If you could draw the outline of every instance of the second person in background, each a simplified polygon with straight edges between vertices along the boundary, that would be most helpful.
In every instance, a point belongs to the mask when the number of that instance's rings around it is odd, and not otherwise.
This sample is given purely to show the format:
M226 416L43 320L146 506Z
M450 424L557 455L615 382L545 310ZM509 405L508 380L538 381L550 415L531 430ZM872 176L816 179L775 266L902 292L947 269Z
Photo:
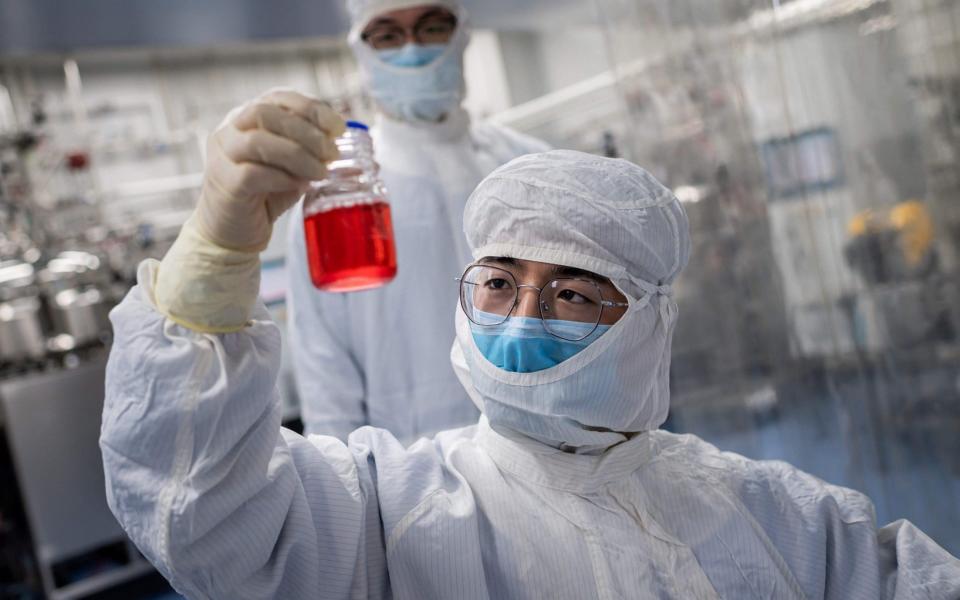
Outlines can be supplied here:
M348 40L358 61L366 89L379 109L372 132L375 153L390 200L398 255L398 274L390 286L346 295L316 291L309 277L300 207L294 213L288 241L290 340L305 433L333 435L343 439L356 428L367 424L388 429L404 444L444 429L475 423L478 414L450 367L448 357L455 334L452 319L437 316L453 314L455 308L445 291L471 257L462 230L463 207L472 189L492 170L518 156L547 149L545 143L493 124L472 122L461 105L464 97L463 56L470 36L464 13L458 1L347 0L352 25Z

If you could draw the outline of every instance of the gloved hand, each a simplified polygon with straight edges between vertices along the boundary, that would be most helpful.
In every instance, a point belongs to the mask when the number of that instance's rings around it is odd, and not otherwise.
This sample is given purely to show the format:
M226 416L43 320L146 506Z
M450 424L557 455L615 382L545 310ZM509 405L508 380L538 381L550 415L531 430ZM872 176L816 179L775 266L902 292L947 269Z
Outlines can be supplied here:
M323 179L326 174L325 163L339 156L334 140L345 131L345 122L324 102L286 89L274 89L233 111L208 139L207 156L202 193L196 214L196 224L201 234L222 248L249 251L262 251L269 241L273 222L300 198L309 181Z
M345 123L326 103L290 90L274 89L231 112L208 140L204 180L198 207L155 272L153 298L158 310L172 320L188 328L205 333L235 332L245 326L253 311L259 289L259 253L268 245L274 221L298 200L311 180L323 179L326 174L325 162L335 159L339 155L333 140L345 131Z

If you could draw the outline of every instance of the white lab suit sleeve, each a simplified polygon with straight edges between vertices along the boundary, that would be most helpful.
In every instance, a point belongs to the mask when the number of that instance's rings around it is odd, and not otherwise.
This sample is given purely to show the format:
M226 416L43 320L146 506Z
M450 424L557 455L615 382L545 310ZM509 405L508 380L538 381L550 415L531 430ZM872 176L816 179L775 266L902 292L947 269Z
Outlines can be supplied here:
M287 253L288 289L287 299L288 317L288 335L305 434L331 435L345 441L350 432L368 423L365 402L365 384L363 372L356 360L351 339L348 299L346 294L319 292L311 283L307 261L301 209L298 205L292 213L288 233Z
M333 438L305 438L281 428L276 383L280 360L280 334L261 304L248 328L233 334L201 334L171 322L155 310L151 292L156 261L141 264L138 284L111 314L115 337L107 369L106 393L101 436L108 504L132 540L179 592L194 600L209 599L382 597L389 593L379 506L366 449L351 450Z
M877 535L880 552L880 567L884 592L882 598L892 600L921 599L938 599L951 600L960 599L960 560L952 556L911 523L901 519L881 528Z
M853 598L879 598L885 600L955 600L960 597L960 562L907 521L898 521L878 530L873 505L867 497L857 491L828 484L783 462L777 461L745 461L747 476L740 480L740 498L762 526L809 596L833 600Z

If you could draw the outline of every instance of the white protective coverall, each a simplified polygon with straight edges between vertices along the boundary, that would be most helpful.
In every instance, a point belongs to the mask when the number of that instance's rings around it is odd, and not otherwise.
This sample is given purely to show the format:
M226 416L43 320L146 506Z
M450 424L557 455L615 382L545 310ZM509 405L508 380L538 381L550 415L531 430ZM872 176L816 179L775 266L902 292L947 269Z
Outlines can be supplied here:
M668 286L687 260L689 242L685 214L672 194L641 169L625 161L561 151L518 158L486 178L467 203L465 229L475 257L503 255L586 268L610 278L631 303L623 317L591 346L556 367L533 373L506 373L483 361L459 310L454 361L484 413L479 424L403 446L386 430L364 427L351 434L347 445L330 436L303 437L281 428L276 386L280 347L278 330L262 308L244 331L202 335L162 317L152 303L155 262L143 263L138 284L112 314L116 337L108 368L102 445L109 505L135 543L180 592L192 599L220 598L601 599L621 598L732 599L953 599L960 596L960 563L905 520L877 529L871 502L862 494L825 483L782 462L750 460L715 448L693 436L656 431L668 408L669 343L677 313Z
M458 104L441 123L401 121L379 115L372 131L375 153L389 197L398 256L397 279L381 289L345 294L320 292L310 283L300 205L291 219L287 255L289 278L289 337L305 432L334 435L345 441L348 434L365 423L391 430L405 445L424 435L476 422L477 412L448 364L449 347L455 333L452 320L439 317L450 313L449 296L456 286L455 280L470 257L461 227L466 199L484 176L515 157L548 149L545 143L490 123L474 124ZM379 0L350 3L355 26L350 39L363 71L378 57L358 39L358 25L381 11L425 3ZM449 50L462 54L469 31L462 21ZM428 67L406 69L411 77L424 77L415 72ZM454 1L442 2L457 11Z

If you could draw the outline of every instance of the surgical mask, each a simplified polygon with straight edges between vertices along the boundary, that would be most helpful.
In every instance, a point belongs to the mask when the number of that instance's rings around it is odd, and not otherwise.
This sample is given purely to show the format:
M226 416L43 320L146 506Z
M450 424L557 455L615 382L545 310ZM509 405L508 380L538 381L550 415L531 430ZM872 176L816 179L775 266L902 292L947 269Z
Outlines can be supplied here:
M368 91L383 111L396 119L413 122L421 121L436 122L456 109L461 103L465 93L465 83L463 73L463 54L469 37L464 28L458 27L457 31L446 45L419 46L411 44L397 50L385 51L374 50L361 40L352 40L351 44L358 59Z
M584 337L576 341L562 339L547 332L539 318L519 317L511 317L501 324L490 326L483 326L471 323L472 335L478 349L487 360L499 368L509 372L526 373L544 370L555 366L579 353L604 333L611 326L569 321L563 321L556 324L570 337Z
M439 44L421 45L409 43L400 48L378 50L377 54L383 62L396 67L406 67L410 68L421 67L430 64L440 56L447 48L447 44Z

